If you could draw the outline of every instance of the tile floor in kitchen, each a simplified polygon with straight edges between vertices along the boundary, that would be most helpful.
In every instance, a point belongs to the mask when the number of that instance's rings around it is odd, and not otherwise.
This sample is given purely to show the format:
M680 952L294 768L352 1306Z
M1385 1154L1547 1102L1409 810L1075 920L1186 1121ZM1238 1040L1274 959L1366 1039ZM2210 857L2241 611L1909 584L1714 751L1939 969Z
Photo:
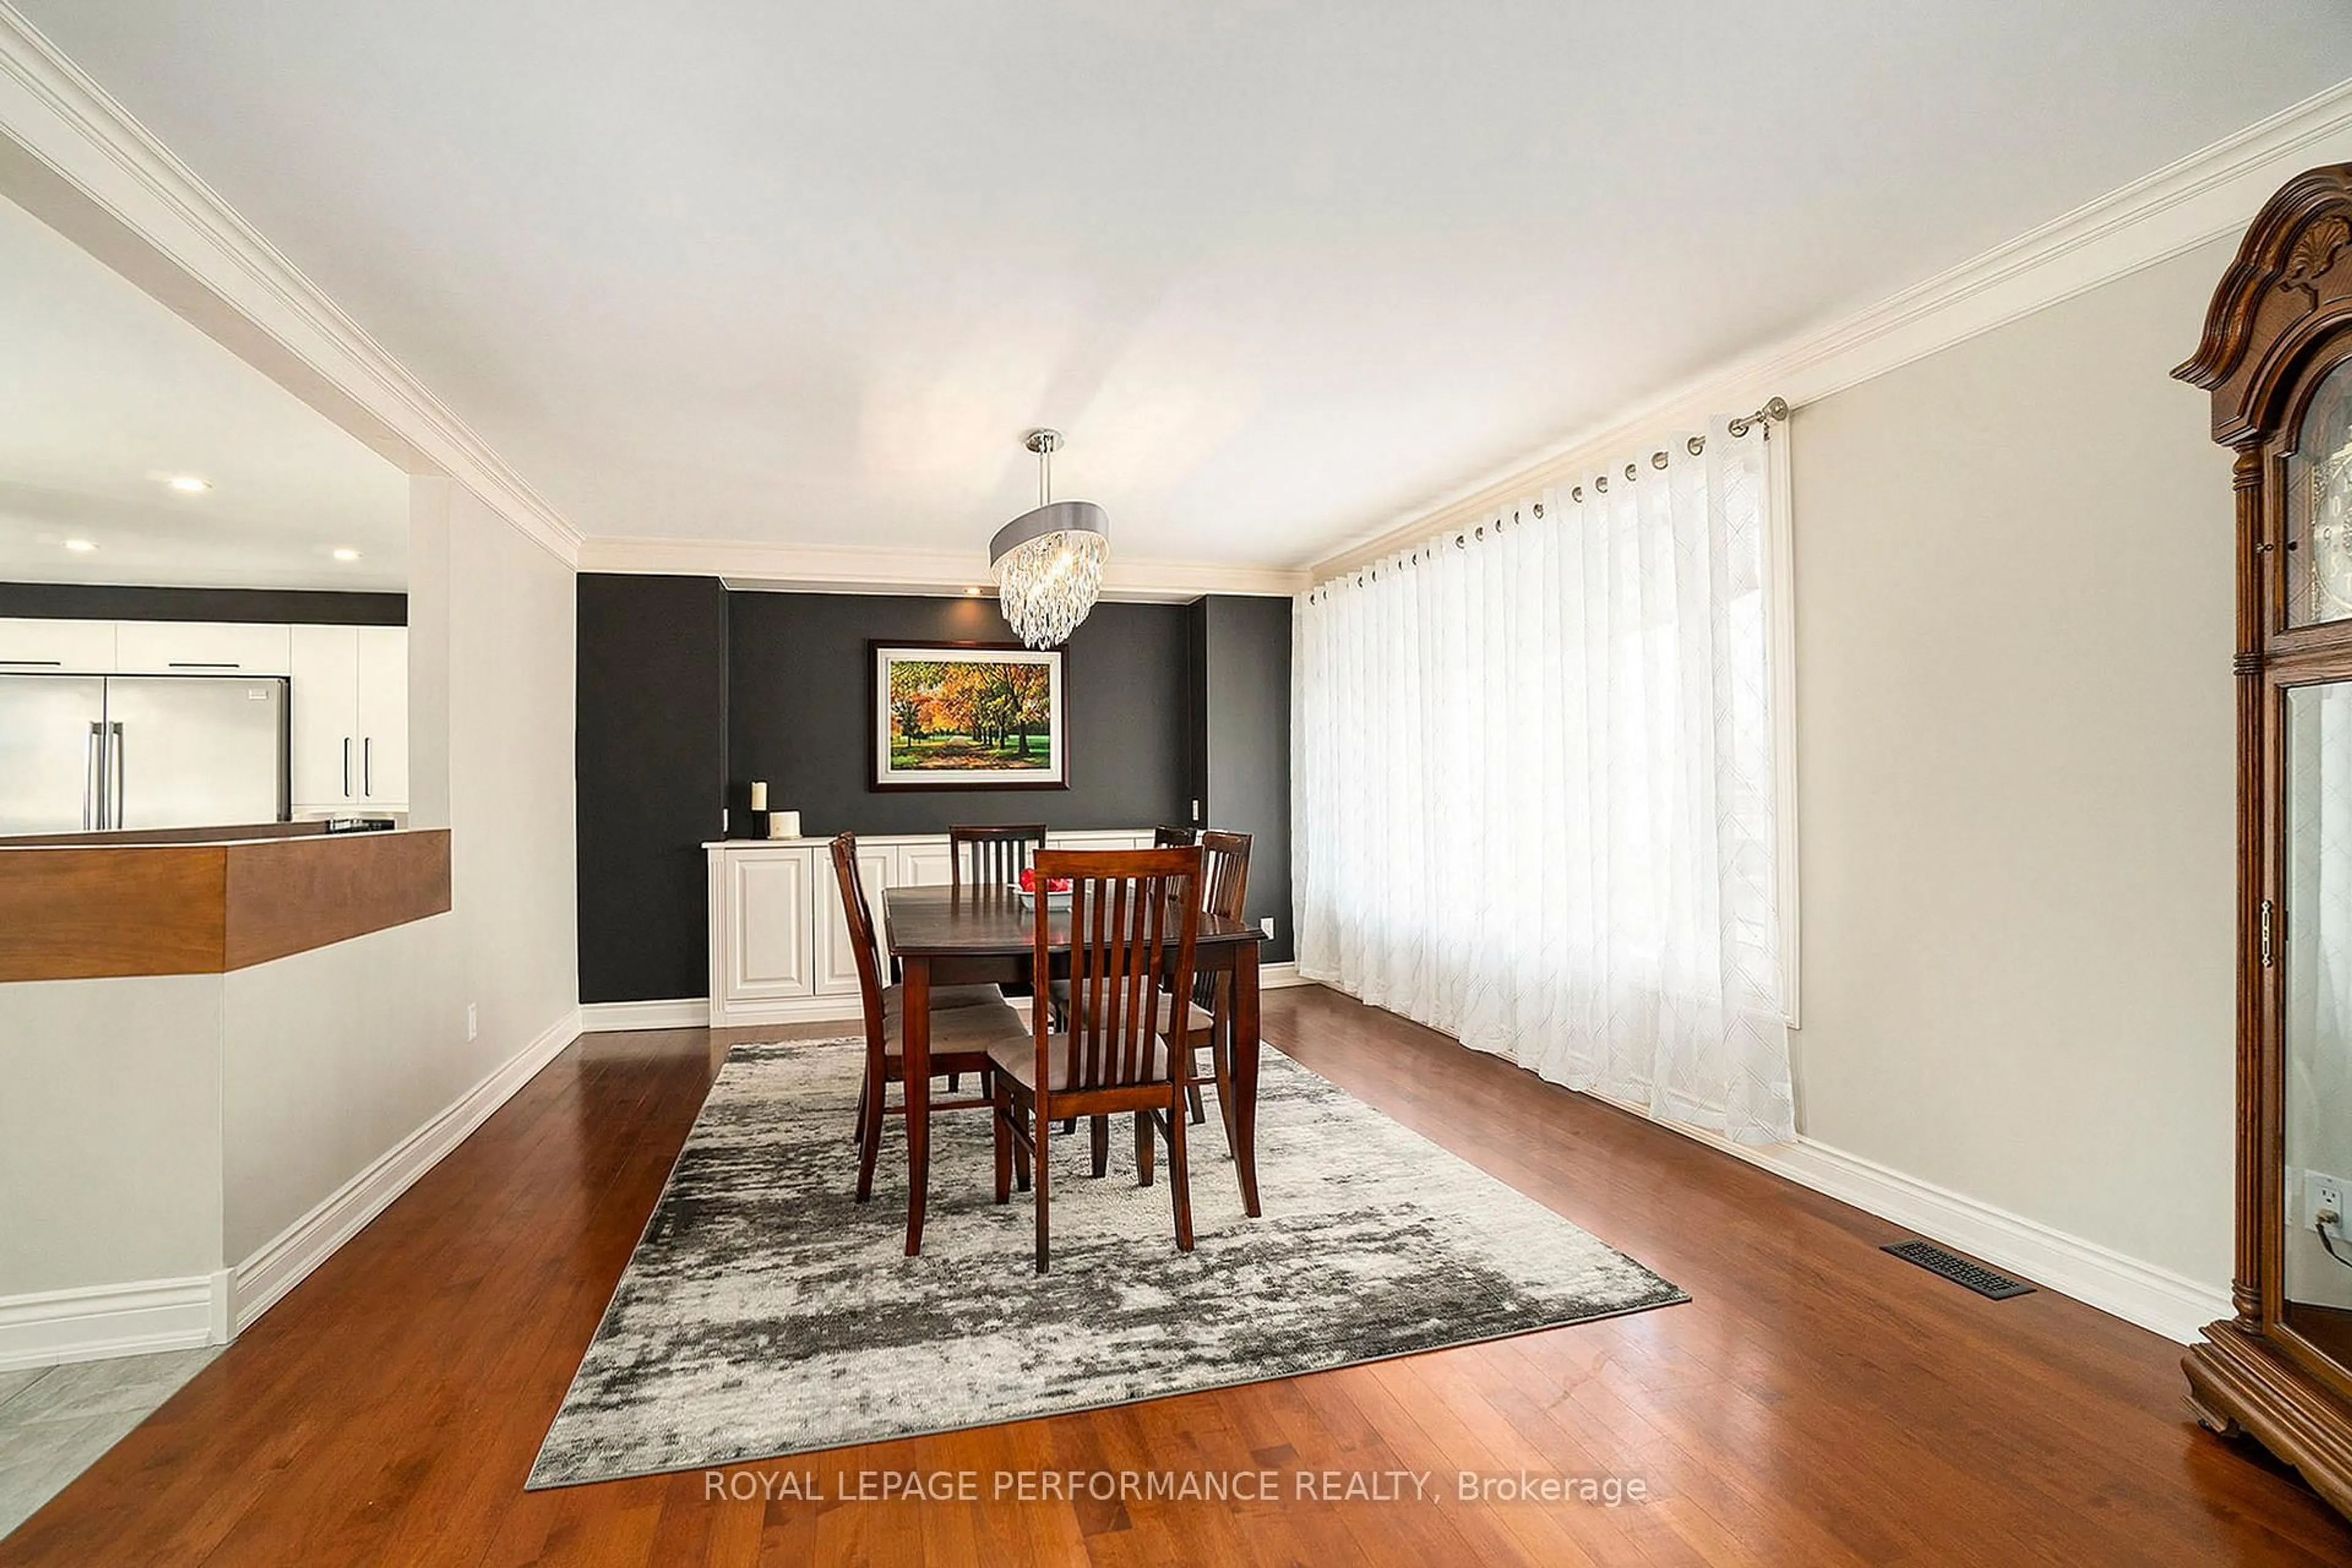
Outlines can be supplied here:
M5 1537L157 1408L221 1352L215 1347L0 1372L0 1537Z

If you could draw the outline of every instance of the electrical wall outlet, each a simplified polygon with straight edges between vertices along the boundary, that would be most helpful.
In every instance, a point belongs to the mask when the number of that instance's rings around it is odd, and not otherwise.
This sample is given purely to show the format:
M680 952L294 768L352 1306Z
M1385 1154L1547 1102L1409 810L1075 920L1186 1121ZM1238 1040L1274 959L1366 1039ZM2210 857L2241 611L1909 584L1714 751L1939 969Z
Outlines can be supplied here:
M477 1037L478 1030L478 1005L468 1002L466 1013L466 1022L467 1040L471 1041Z
M2301 1222L2302 1226L2316 1226L2322 1215L2332 1213L2337 1216L2337 1224L2330 1228L2336 1235L2352 1235L2352 1224L2346 1223L2345 1194L2350 1184L2340 1177L2315 1171L2305 1171L2304 1174L2304 1213Z
M1269 939L1276 938L1276 921L1274 916L1263 917L1260 922L1260 928L1265 937Z
M1196 796L1191 803L1191 819L1197 824L1202 819L1201 802Z

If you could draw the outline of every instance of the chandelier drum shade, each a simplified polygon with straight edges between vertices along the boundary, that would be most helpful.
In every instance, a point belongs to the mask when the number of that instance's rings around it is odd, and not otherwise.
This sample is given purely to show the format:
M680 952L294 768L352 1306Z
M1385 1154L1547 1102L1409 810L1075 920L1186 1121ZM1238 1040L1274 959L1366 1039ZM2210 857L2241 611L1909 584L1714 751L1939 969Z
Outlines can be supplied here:
M1042 429L1031 433L1024 443L1040 461L1039 505L1005 524L991 540L992 566L997 578L1001 613L1026 647L1044 649L1065 643L1096 604L1108 552L1107 512L1097 503L1082 500L1054 501L1051 496L1051 454L1064 443L1060 432Z

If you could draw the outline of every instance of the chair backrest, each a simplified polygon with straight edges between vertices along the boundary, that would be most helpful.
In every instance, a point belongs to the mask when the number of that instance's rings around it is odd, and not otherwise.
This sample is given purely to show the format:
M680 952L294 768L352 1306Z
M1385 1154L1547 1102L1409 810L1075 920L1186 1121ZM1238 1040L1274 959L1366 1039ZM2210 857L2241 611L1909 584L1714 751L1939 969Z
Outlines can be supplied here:
M1016 883L1022 871L1031 867L1035 853L1044 848L1047 829L1044 824L1001 826L953 826L949 828L952 887L1002 885Z
M1203 857L1203 904L1205 912L1237 923L1244 919L1245 904L1252 837L1246 834L1213 830L1202 832L1201 842ZM1192 994L1194 1003L1213 1009L1218 986L1229 976L1223 972L1197 974Z
M1210 830L1201 835L1204 878L1203 906L1208 913L1236 921L1244 919L1252 838L1248 834Z
M1197 842L1196 830L1191 826L1161 825L1156 827L1154 833L1154 847L1172 847L1192 846Z
M1161 988L1187 996L1192 991L1200 909L1201 849L1181 847L1144 850L1042 852L1035 862L1039 882L1069 878L1069 998L1066 1015L1075 1064L1068 1088L1078 1089L1121 1087L1150 1081ZM1042 917L1035 921L1034 973L1050 973L1050 922ZM1042 1057L1047 1047L1049 1022L1043 1007L1035 1009L1035 1039Z
M845 831L831 840L830 849L842 900L845 925L856 958L862 1002L871 1047L880 1047L883 1025L883 991L875 924L857 868L856 838Z

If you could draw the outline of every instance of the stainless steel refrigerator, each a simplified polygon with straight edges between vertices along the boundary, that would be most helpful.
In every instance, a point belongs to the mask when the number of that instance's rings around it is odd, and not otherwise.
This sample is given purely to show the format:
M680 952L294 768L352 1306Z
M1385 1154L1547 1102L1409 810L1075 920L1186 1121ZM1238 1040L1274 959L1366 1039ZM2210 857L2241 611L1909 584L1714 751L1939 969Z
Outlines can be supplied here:
M0 836L125 828L171 828L283 821L289 816L288 680L283 677L0 675Z

